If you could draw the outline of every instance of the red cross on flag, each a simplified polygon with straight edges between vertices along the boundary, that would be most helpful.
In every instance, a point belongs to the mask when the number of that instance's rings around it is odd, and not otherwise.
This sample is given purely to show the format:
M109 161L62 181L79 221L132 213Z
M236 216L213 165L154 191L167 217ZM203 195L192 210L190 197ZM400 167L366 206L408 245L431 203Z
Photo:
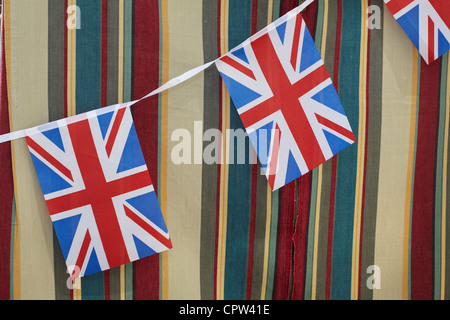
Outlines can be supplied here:
M268 28L264 34L232 51L215 63L228 90L265 172L272 190L276 190L318 166L355 142L356 140L338 96L318 51L301 15L299 13L277 21L274 28Z

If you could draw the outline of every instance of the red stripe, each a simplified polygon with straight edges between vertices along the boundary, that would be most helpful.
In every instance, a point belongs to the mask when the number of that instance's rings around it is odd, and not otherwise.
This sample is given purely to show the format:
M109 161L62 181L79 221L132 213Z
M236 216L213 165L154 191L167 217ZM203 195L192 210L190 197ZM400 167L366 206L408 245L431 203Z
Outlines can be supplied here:
M112 151L113 146L114 144L121 124L126 110L125 108L122 108L117 111L116 116L109 135L107 143L105 148L108 156L109 157Z
M129 218L154 238L163 245L169 249L171 249L172 245L171 240L165 237L151 226L145 222L126 206L124 206L126 215Z
M224 57L220 59L225 63L236 69L242 73L255 80L257 80L256 79L253 72L248 68L237 62L233 59L228 56L224 56Z
M289 299L289 292L291 277L292 255L292 247L293 249L292 237L294 229L295 203L295 187L296 181L293 181L279 190L279 213L277 248L277 260L275 274L273 299L278 300L285 300ZM281 16L298 6L298 0L283 0L281 3Z
M73 178L71 174L71 171L57 160L51 155L32 139L30 137L26 137L26 139L28 146L41 156L58 170L64 175L72 181L73 181Z
M433 299L433 231L434 193L434 170L435 166L437 125L439 106L440 68L441 64L437 62L427 65L422 59L421 63L420 84L420 90L416 157L415 164L413 201L411 236L411 299L417 300Z
M257 26L258 4L258 0L253 0L252 3L252 16L251 29L251 33L252 35L256 33L257 31Z
M149 88L155 88L159 87L160 39L160 31L159 6L158 1L138 0L134 0L134 18L133 43L134 55L133 60L134 66L133 70L134 74L132 83L134 83L133 94L134 98L141 98L147 94ZM158 148L158 138L159 134L158 129L159 114L158 107L158 96L152 96L138 103L134 107L134 122L138 136L143 137L154 137L151 139L141 139L141 147L156 191L158 194L158 163L159 159ZM134 262L135 270L134 284L135 298L138 300L156 300L160 298L159 291L159 276L160 272L159 255L155 255Z
M294 246L292 290L292 299L298 300L304 298L306 267L307 244L308 228L308 220L310 208L311 184L311 172L303 176L298 179L298 205L293 240ZM302 14L306 25L313 39L315 38L316 21L317 13L317 2L314 2L306 8ZM324 67L324 71L327 79L329 76ZM297 23L301 22L301 18L298 18ZM296 28L300 29L299 24Z
M349 139L353 141L356 141L354 134L350 131L336 124L336 123L329 120L317 114L316 115L317 121L323 125L331 129Z
M304 292L306 268L306 262L308 227L308 219L310 207L311 179L311 173L308 173L299 179L299 183L298 198L299 198L296 222L295 227L295 231L293 236L294 244L293 286L292 299L295 300L304 299Z
M279 194L279 216L278 227L277 250L277 260L275 274L275 282L274 286L273 299L278 300L289 300L289 293L291 277L292 256L293 244L292 237L294 229L295 205L295 194L296 180L281 188Z
M10 300L10 291L11 251L10 253L11 245L12 209L14 192L13 187L12 165L11 154L11 143L7 142L0 144L0 175L2 179L2 191L0 194L0 220L1 218L0 228L0 300ZM9 120L9 107L7 87L4 34L2 33L1 59L0 92L0 133L7 133L10 131Z

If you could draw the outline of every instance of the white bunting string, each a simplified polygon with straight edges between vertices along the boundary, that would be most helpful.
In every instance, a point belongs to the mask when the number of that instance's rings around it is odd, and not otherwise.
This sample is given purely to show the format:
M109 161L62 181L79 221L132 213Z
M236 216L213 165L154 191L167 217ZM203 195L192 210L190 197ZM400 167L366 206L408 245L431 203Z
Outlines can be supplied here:
M110 112L119 109L129 107L149 97L156 95L177 85L195 76L217 62L223 56L203 65L190 70L177 77L170 80L160 87L141 98L133 101L109 106L85 113L66 118L65 121L59 120L31 128L16 131L1 135L0 136L0 144L2 143L24 138L37 131L41 132L51 129L57 128L64 124L77 122L100 114ZM250 43L273 29L285 21L294 17L316 0L306 0L302 4L281 17L269 25L253 35L245 41L228 52L235 51Z

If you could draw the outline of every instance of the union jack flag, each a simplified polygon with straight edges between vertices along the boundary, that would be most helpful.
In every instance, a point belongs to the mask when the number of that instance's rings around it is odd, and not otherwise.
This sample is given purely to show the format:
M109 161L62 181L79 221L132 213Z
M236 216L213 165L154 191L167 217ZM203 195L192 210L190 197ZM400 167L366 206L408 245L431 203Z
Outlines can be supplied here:
M449 1L441 0L384 0L387 6L399 24L418 50L425 61L428 64L436 60L450 49L450 5Z
M74 121L70 118L59 121L58 127L46 130L38 128L28 135L26 139L57 237L69 271L76 278L113 268L172 248L171 242L168 232L139 143L129 108L120 107L110 112L93 111L80 116Z
M278 20L277 25L252 41L246 43L219 59L216 64L260 161L272 190L276 190L313 169L356 141L345 113L338 96L319 53L301 15L299 14L285 20Z

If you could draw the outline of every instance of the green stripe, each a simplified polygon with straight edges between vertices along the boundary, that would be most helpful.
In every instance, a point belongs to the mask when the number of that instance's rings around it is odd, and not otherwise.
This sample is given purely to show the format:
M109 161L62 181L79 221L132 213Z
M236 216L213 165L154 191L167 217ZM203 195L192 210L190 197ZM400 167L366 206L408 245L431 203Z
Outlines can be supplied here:
M127 102L132 100L132 66L133 52L132 47L133 41L133 33L132 35L133 28L132 23L133 25L133 4L132 0L124 0L124 44L123 81L123 101ZM125 300L133 300L133 263L125 264Z
M76 47L76 55L77 59L76 72L76 103L77 113L83 113L100 107L101 101L101 48L102 14L102 4L101 0L77 0L77 4L82 12L82 20L81 29L77 30ZM98 273L85 277L81 278L82 298L84 300L104 299L104 280L103 273Z
M338 155L338 163L336 187L336 199L333 249L331 298L340 300L345 299L350 299L351 293L351 284L353 233L356 173L358 152L357 142ZM347 0L342 2L343 9L341 50L340 71L339 94L355 136L357 137L359 125L359 84L360 58L361 20L361 0Z
M368 87L369 91L368 112L368 125L366 129L368 133L366 156L366 165L365 176L366 174L364 201L363 216L363 225L361 265L360 275L362 279L367 279L367 266L374 265L375 249L376 219L378 199L378 189L380 153L381 133L382 101L382 97L383 57L383 40L384 28L368 30L370 34L369 73ZM365 281L361 281L360 288L360 298L363 300L369 300L373 298L373 290L368 288ZM381 8L384 8L383 0L372 0L371 5L376 5ZM381 9L380 21L384 21L384 11Z
M272 299L274 284L275 273L276 259L277 241L278 219L279 197L279 191L277 190L272 193L272 197L271 204L272 202L271 213L271 218L270 235L269 248L268 271L266 290L266 300L271 300Z
M445 126L446 102L446 97L447 77L441 77L440 100L440 106L437 139L436 170L435 193L435 211L434 215L435 219L434 234L435 238L434 251L434 256L435 260L434 265L434 298L438 300L440 299L441 284L441 259L443 258L441 255L441 243L442 239L441 235L442 221L442 187L443 157ZM445 75L447 70L448 60L448 54L442 55L441 64L441 74Z
M250 151L248 137L245 140L246 158L245 164L237 164L237 151L240 147L237 144L237 139L235 139L235 146L233 154L230 151L230 157L234 157L234 165L230 160L228 181L229 185L228 192L227 225L225 273L224 295L225 299L236 299L240 300L245 299L248 252L249 220L250 216L251 196L251 166L248 162L248 149ZM229 48L233 48L247 39L250 35L252 6L250 1L243 2L239 0L229 0ZM240 130L245 131L240 118L232 101L230 104L230 129L235 131Z
M206 299L210 300L214 298L215 264L215 259L216 219L218 169L218 164L203 164L202 169L202 192L200 253L200 281L201 299ZM219 112L219 104L220 98L219 93L220 81L219 83L220 76L215 68L210 68L204 71L204 99L203 128L204 132L210 129L219 129L219 120L221 116ZM212 1L204 0L203 5L203 50L204 60L208 62L217 58L217 35L218 5L217 1ZM217 141L204 141L203 150L212 143L217 143Z

